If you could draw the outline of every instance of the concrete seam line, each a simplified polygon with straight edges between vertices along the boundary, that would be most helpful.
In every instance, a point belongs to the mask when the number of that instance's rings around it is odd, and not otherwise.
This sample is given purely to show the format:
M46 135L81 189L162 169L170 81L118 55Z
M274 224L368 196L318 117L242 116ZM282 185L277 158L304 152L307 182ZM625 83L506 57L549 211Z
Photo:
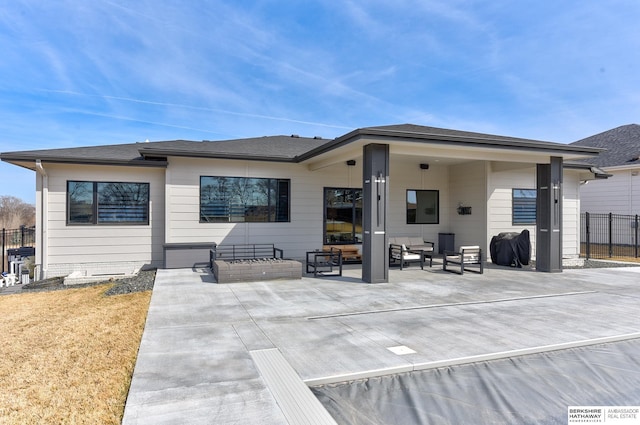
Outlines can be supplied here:
M460 306L486 304L524 300L567 296L589 294L597 293L599 291L580 291L578 292L573 292L549 294L520 297L505 298L489 300L476 301L472 301L453 303L434 304L418 306L399 308L375 310L369 310L346 313L340 313L328 315L310 316L305 318L308 320L314 320L359 315L385 313L390 312L406 311L422 309L427 309L445 307Z

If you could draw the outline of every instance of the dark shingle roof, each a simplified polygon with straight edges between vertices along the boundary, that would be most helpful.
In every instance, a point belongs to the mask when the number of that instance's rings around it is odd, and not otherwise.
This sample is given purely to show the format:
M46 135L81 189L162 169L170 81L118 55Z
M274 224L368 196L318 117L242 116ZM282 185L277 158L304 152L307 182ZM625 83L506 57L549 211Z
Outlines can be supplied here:
M599 153L599 149L588 147L572 146L565 144L527 139L447 129L410 124L393 125L361 128L344 135L305 154L302 158L306 159L349 143L359 137L386 138L408 140L425 143L449 145L456 145L466 147L479 147L518 150L527 150L542 151L555 154L562 154L567 153L580 156L584 155L593 156Z
M361 137L376 138L449 145L455 144L466 147L484 147L504 149L517 149L538 150L554 154L597 155L598 149L525 139L407 124L361 128L334 139L309 138L292 135L287 137L283 135L218 141L204 141L200 142L180 140L71 148L26 151L2 153L0 157L3 161L11 162L32 168L34 161L71 163L128 165L162 167L166 166L166 158L173 156L237 159L291 162L300 162L348 144Z
M2 160L11 162L40 160L46 162L134 165L145 166L163 166L167 164L161 159L167 156L187 156L254 159L280 161L293 161L297 156L329 141L325 139L293 136L274 136L218 141L195 141L179 140L83 147L39 150L22 151L1 153Z
M138 152L141 143L134 143L132 144L106 145L100 146L65 148L21 151L10 152L2 153L2 159L6 161L32 161L38 159L44 161L56 162L105 163L117 163L119 164L141 162L143 159Z
M531 139L519 138L489 134L465 131L410 124L401 124L397 125L392 125L368 127L362 130L393 132L408 134L412 134L429 135L444 138L487 140L492 140L518 143L535 141ZM557 145L554 143L536 141L544 144Z
M583 161L598 167L608 167L630 165L640 165L640 125L636 124L631 124L618 127L577 141L570 144L574 146L593 147L607 149L597 157Z
M290 161L304 153L328 142L328 139L299 137L295 135L287 136L280 135L252 138L218 141L191 142L181 141L143 144L140 151L143 155L164 156L190 156L247 159L254 159L279 161Z

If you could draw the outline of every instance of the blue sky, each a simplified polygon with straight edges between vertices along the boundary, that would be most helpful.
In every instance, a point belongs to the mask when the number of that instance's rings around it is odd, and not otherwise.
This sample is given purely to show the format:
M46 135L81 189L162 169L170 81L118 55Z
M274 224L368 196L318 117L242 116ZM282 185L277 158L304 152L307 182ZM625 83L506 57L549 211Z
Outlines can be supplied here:
M0 15L0 152L177 139L214 140L281 134L334 137L364 126L410 123L567 143L625 124L640 123L640 3L636 0L579 1L447 0L323 0L314 1L118 0L64 1L13 0L3 3ZM35 173L3 162L0 166L0 195L14 195L28 202L35 202Z

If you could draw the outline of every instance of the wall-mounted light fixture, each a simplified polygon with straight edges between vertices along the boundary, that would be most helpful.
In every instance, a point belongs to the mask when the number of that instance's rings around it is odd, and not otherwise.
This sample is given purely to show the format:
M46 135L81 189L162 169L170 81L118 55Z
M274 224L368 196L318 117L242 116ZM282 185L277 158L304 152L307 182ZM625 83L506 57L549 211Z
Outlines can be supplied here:
M427 163L420 163L420 169L425 170L429 169L429 164Z
M347 160L346 163L349 166L355 166L356 164L356 160Z
M463 204L459 204L457 208L457 213L460 215L470 215L472 214L472 210L471 206L464 206Z

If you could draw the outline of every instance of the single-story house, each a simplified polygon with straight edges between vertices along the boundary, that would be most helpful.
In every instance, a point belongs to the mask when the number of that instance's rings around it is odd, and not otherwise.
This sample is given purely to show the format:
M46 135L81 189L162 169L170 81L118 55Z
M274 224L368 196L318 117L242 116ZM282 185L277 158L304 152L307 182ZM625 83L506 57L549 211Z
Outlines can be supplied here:
M335 139L277 136L218 141L187 141L183 140L1 153L1 160L36 171L37 248L36 261L40 278L72 274L84 276L131 272L145 265L164 267L187 267L207 263L210 244L239 244L274 243L287 257L302 260L307 252L333 243L361 245L364 282L386 282L388 277L388 237L393 236L417 236L440 245L479 245L488 253L491 237L501 232L531 231L532 251L538 271L561 272L563 260L579 257L580 183L595 177L590 167L572 161L597 156L601 149L596 148L405 124L356 129Z
M580 140L570 144L574 146L591 147L606 149L598 156L583 161L599 168L608 175L608 179L598 179L594 181L585 181L580 189L581 205L581 212L598 213L609 213L625 215L633 215L640 214L640 124L631 124L618 127Z

